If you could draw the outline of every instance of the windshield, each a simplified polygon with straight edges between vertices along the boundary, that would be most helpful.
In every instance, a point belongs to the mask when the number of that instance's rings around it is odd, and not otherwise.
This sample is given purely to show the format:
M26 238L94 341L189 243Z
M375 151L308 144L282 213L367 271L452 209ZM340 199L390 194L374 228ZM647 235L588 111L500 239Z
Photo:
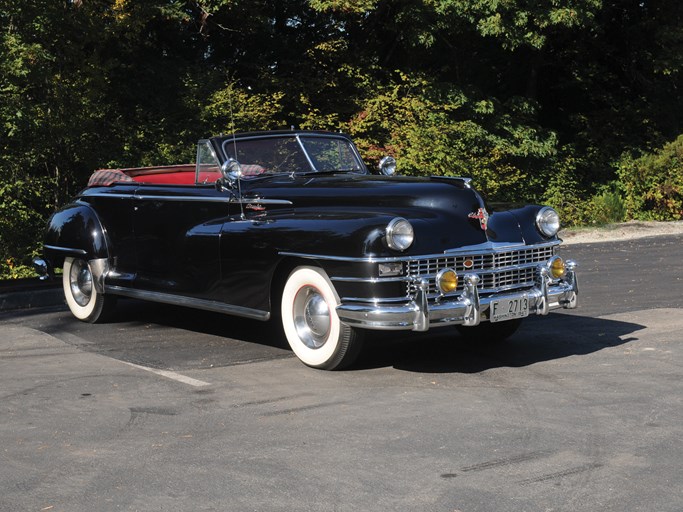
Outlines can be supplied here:
M347 139L342 137L310 135L285 135L287 136L227 139L223 140L223 149L228 158L235 158L241 165L243 176L247 178L265 174L280 173L345 172L365 172L364 166L351 142Z

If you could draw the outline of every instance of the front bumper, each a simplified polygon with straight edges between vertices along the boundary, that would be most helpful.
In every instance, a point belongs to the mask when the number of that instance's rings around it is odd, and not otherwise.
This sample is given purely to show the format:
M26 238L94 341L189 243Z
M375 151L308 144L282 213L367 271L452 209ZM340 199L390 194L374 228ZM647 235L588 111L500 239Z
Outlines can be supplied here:
M337 308L337 313L341 321L349 326L378 330L403 330L426 331L430 328L451 325L477 326L482 320L488 320L489 305L496 300L516 298L526 295L528 299L529 314L546 315L552 310L561 308L568 309L576 308L578 301L578 285L575 262L568 260L565 275L561 280L554 280L550 277L548 269L545 265L539 265L536 271L536 284L531 289L527 289L480 296L477 288L480 278L475 272L464 276L465 285L464 290L459 296L452 298L443 297L430 302L427 297L428 282L420 279L416 284L417 292L413 298L402 304L342 303Z

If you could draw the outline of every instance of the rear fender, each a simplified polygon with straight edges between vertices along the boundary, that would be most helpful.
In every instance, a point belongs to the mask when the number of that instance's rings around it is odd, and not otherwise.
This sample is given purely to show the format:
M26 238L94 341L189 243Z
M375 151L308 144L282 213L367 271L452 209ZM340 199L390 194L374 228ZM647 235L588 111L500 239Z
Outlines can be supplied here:
M44 255L52 267L62 267L65 257L81 258L88 261L95 260L109 260L109 243L106 231L94 209L88 204L77 202L68 205L54 213L48 223L44 246Z

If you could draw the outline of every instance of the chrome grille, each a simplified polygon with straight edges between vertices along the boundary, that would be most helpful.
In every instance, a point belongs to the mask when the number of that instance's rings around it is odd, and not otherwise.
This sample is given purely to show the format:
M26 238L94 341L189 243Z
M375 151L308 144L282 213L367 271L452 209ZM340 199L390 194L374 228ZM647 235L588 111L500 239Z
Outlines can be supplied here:
M478 288L480 292L488 293L517 288L529 287L534 284L536 267L539 263L546 262L555 254L557 246L544 246L531 248L494 253L436 257L411 260L407 261L407 273L409 277L428 279L428 295L433 298L439 295L435 279L436 275L441 269L450 268L456 271L460 279L455 294L460 293L463 288L463 278L465 274L470 272L477 273L480 278ZM407 291L411 296L416 292L415 283L409 282Z

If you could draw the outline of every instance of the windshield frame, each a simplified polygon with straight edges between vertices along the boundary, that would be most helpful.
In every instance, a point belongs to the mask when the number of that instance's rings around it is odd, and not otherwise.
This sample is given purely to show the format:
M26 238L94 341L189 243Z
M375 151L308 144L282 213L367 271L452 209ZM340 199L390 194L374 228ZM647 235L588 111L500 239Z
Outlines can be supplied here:
M285 139L295 139L308 164L310 169L306 171L271 173L270 175L284 174L297 175L301 175L332 172L358 174L369 174L369 171L355 145L351 139L343 134L312 132L282 132L269 134L268 133L242 136L238 134L234 136L226 136L221 143L221 150L227 160L232 153L230 146L232 143L238 144L243 141L278 138ZM358 166L358 170L347 170L321 171L317 169L313 161L301 138L315 138L341 140L348 144L352 155Z

